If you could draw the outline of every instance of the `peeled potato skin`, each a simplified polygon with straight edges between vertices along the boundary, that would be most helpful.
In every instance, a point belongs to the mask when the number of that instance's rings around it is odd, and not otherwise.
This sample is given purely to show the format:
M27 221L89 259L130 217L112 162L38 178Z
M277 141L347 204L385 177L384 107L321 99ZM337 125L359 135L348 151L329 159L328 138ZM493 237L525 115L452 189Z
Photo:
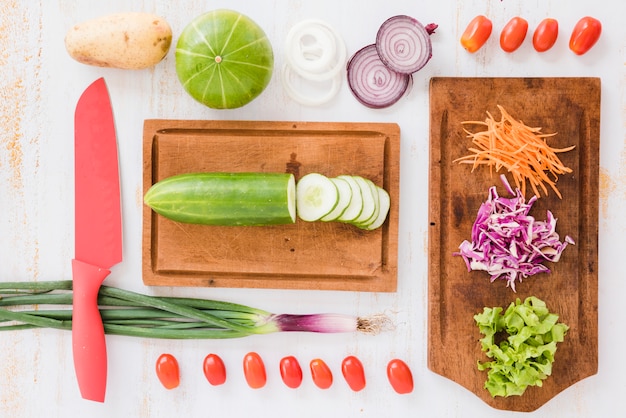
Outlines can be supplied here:
M172 30L168 23L161 17L147 13L132 12L107 15L77 24L68 30L65 39L65 46L70 56L77 61L84 64L101 67L107 67L123 69L144 69L154 66L164 58L168 52L172 41Z

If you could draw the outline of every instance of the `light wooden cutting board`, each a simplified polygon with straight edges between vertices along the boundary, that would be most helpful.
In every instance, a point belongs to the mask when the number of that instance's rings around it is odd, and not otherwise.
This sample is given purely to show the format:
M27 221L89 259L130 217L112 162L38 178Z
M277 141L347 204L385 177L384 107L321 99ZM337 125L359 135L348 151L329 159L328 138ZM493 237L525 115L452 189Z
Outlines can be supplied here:
M377 291L394 292L397 285L397 259L400 129L396 123L352 123L168 120L146 120L144 126L144 193L156 182L170 176L183 173L220 171L233 172L292 172L297 180L307 173L316 172L332 177L344 174L362 175L385 189L390 193L391 206L387 221L377 230L367 231L339 222L305 222L298 219L295 224L261 227L225 227L185 224L174 222L154 213L145 204L143 214L143 281L147 285L226 287Z

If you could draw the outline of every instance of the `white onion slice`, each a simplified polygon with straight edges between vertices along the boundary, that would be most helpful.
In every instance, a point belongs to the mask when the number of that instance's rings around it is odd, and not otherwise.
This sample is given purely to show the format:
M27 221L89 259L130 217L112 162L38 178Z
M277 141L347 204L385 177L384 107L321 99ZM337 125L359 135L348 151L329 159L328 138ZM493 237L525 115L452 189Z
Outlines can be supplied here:
M287 59L294 68L301 69L306 72L317 73L324 72L334 63L337 52L337 46L334 38L331 32L324 27L307 24L305 28L300 24L291 30L287 37Z
M285 48L286 52L286 58L281 77L282 83L288 95L294 100L306 106L317 106L329 102L339 91L343 75L341 71L344 66L347 56L347 49L342 39L334 29L323 21L310 19L298 23L292 27L287 36Z
M289 64L285 63L283 67L281 80L284 88L287 93L292 99L301 104L307 106L317 106L325 104L334 98L340 89L342 77L341 73L337 73L334 77L329 80L316 81L308 79L295 72ZM316 94L321 90L323 92L320 96ZM299 82L299 87L294 86Z
M287 61L294 71L304 78L316 81L328 80L336 76L344 66L347 55L347 51L344 42L337 32L329 25L322 21L314 19L308 19L293 26L287 35L285 48Z

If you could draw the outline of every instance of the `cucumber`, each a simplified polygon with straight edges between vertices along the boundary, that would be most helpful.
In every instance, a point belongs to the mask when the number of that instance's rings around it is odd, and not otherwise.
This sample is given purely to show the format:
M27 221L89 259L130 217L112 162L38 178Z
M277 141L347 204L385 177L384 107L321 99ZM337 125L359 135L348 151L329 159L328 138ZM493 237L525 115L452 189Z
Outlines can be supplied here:
M325 176L317 173L311 173L302 177L297 184L296 193L296 202L297 214L300 219L310 222L319 220L330 213L339 202L339 194L335 183Z
M173 176L156 183L148 190L143 201L157 213L165 217L178 222L210 225L237 226L257 226L295 223L296 217L296 188L294 175L284 173L235 173L212 172L208 173L192 173Z
M352 189L349 183L345 179L337 178L330 178L337 188L339 199L334 209L329 213L321 218L322 221L333 221L343 214L343 213L349 205L352 199Z
M363 177L359 176L353 176L361 191L362 199L362 207L361 212L357 218L354 221L355 224L359 224L363 223L368 220L374 215L376 208L378 197L377 192L375 196L368 183Z
M376 229L383 225L387 217L390 207L390 197L387 191L380 187L377 187L379 206L379 213L376 219L373 220L369 225L365 226L365 229L372 230Z
M358 218L362 210L363 200L360 188L353 176L347 175L341 175L337 177L346 181L350 184L352 195L351 201L349 205L341 215L337 219L338 221L347 222L351 222Z
M311 173L303 177L296 186L296 199L297 213L301 220L312 221L320 220L326 222L335 221L349 224L365 230L372 230L380 227L386 220L390 207L390 196L383 188L379 187L369 179L356 175L342 175L330 178L318 173Z
M374 205L374 209L372 215L367 219L361 222L357 226L362 228L367 229L370 224L375 221L380 213L380 202L378 188L370 179L364 179L369 187L373 200Z

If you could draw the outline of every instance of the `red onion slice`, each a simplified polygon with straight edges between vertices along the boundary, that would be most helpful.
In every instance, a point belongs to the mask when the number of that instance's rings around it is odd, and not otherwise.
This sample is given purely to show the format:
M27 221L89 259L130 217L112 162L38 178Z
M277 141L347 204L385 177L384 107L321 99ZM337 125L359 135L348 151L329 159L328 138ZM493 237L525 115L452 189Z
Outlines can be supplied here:
M403 74L392 70L381 61L375 44L371 44L357 51L350 59L347 65L347 78L348 84L353 94L359 102L368 107L377 109L387 107L397 102L407 91L412 82L412 78L411 74Z
M436 25L428 25L428 28L424 27L419 21L409 16L403 15L398 15L387 19L379 28L376 39L376 47L381 60L387 66L397 72L408 74L414 73L424 67L430 59L432 55L432 46L429 33L433 33Z

